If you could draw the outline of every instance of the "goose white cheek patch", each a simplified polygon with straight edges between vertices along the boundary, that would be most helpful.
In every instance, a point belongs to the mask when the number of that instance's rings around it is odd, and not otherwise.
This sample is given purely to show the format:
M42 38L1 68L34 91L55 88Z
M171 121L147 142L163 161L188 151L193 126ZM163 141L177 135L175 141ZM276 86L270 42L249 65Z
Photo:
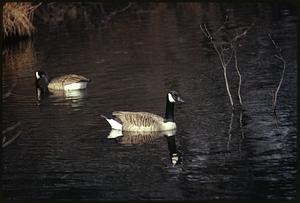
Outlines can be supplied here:
M176 102L175 101L175 100L169 92L168 95L168 100L172 103Z
M38 72L34 73L36 74L36 79L40 79L39 73Z

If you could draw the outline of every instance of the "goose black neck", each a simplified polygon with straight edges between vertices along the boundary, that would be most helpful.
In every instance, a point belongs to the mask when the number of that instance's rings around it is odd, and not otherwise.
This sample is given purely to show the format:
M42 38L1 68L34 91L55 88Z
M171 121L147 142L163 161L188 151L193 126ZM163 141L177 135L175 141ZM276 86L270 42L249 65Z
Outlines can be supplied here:
M39 88L43 93L48 92L48 84L49 84L48 80L44 78L39 78L41 79L36 79L35 84L36 84L36 88Z
M172 155L176 153L178 153L176 145L175 136L176 135L171 135L173 136L166 136L168 145L168 150L169 148L170 155Z
M165 118L166 121L174 121L174 103L171 103L168 99L167 97L166 107Z

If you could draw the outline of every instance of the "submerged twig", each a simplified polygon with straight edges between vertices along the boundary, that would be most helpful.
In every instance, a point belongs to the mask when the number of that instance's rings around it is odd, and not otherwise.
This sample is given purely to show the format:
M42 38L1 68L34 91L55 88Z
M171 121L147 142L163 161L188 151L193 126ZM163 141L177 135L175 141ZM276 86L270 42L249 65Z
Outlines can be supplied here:
M6 134L8 132L13 130L22 123L19 121L17 123L11 126L6 128L6 129L2 131L2 135Z
M230 143L232 135L231 131L232 131L233 120L234 118L234 114L232 111L231 115L231 119L228 131L228 136L227 147L227 151L229 151Z
M242 37L246 35L251 28L255 25L255 22L254 22L249 26L241 33L236 35L231 41L231 43L235 42Z
M214 35L218 33L219 31L223 29L225 24L226 24L227 21L228 23L228 19L229 19L227 15L226 14L225 19L222 25L213 33Z
M274 93L273 91L273 110L275 113L277 100L278 94L278 93L282 84L284 78L286 66L286 62L283 56L282 57L281 49L272 38L270 34L268 34L268 35L274 46L276 50L277 54L277 55L274 56L281 61L283 65L283 68L280 81L275 91Z
M231 48L231 53L229 58L228 58L227 62L224 62L225 66L227 67L231 60L234 53L232 49ZM223 50L222 53L223 55Z
M241 110L239 119L239 123L241 132L241 136L243 140L244 139L244 135L243 124L243 110Z
M4 99L8 98L12 93L13 90L16 85L16 82L14 82L10 89L1 97Z
M241 108L239 119L239 125L241 133L241 138L239 144L239 153L243 152L242 151L242 140L243 140L245 136L244 136L243 121L243 111Z
M2 144L2 148L4 148L8 146L10 144L17 138L21 135L22 131L18 131L18 132L14 137L9 140L10 141L4 142ZM5 141L5 139L3 140Z
M235 114L239 112L236 112L232 111L231 116L231 118L228 131L227 133L228 133L227 150L228 152L230 149L230 144L232 136L232 132L233 126L234 121L238 121L234 119L234 116L238 114ZM239 121L238 119L239 124L239 128L241 133L241 139L239 140L243 140L244 138L243 120L243 112L241 109L239 115ZM241 142L243 141L240 141L239 144L239 150L241 153Z
M276 128L280 127L279 126L278 123L279 123L277 114L275 110L274 109L273 113L275 120Z
M128 9L133 5L132 2L129 2L127 6L117 11L119 13L126 11Z
M241 74L238 66L237 55L235 47L232 45L232 49L234 54L235 64L235 66L237 73L239 77L238 93L239 101L241 106L243 104L241 94L242 77L242 75Z

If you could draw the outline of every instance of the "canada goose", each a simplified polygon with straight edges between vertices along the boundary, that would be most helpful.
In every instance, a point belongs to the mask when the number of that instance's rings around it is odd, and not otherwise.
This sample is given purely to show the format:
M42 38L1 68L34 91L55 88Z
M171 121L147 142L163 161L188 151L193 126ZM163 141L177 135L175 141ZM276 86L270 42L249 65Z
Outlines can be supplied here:
M45 92L49 90L75 90L84 89L87 87L87 83L91 80L83 76L74 74L69 74L56 77L51 80L49 80L49 78L46 72L44 71L37 71L35 72L36 82L36 87L40 89L41 91Z
M126 131L165 131L169 130L176 129L176 124L174 120L174 108L175 102L184 102L176 91L171 91L167 93L166 104L166 110L164 118L160 116L151 113L145 112L139 112L119 111L115 111L110 114L105 116L101 115L102 117L106 119L113 129L121 130Z

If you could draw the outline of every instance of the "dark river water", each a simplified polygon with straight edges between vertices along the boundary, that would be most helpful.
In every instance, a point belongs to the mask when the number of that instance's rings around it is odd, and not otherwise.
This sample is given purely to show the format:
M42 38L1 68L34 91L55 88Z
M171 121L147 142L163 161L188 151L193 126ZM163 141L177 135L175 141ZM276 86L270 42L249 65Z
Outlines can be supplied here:
M132 7L116 15L102 27L82 25L52 26L48 27L40 25L33 39L4 47L2 67L2 135L8 140L19 134L13 142L5 146L2 151L2 188L4 199L83 199L106 200L196 200L219 199L293 199L296 195L297 73L297 18L293 10L288 5L256 4L181 3L173 4L160 3L153 6ZM109 124L99 115L116 110L143 111L164 115L166 93L170 90L177 90L186 102L175 106L176 132L143 134L125 133L117 135L111 132ZM243 110L232 111L225 85L222 66L212 45L201 31L200 25L204 23L212 34L223 24L226 15L229 21L216 34L231 38L242 32L254 23L253 27L240 40L237 49L238 64L242 75L242 86ZM34 83L34 72L39 69L45 70L51 76L69 73L80 74L92 79L86 91L56 92L37 100ZM269 37L269 33L281 49L286 62L286 71L278 96L276 118L272 108L272 92L279 83L283 67L280 61L275 57L276 51ZM238 78L233 61L228 66L228 78L235 106L238 102ZM170 156L178 153L178 162L173 166Z

